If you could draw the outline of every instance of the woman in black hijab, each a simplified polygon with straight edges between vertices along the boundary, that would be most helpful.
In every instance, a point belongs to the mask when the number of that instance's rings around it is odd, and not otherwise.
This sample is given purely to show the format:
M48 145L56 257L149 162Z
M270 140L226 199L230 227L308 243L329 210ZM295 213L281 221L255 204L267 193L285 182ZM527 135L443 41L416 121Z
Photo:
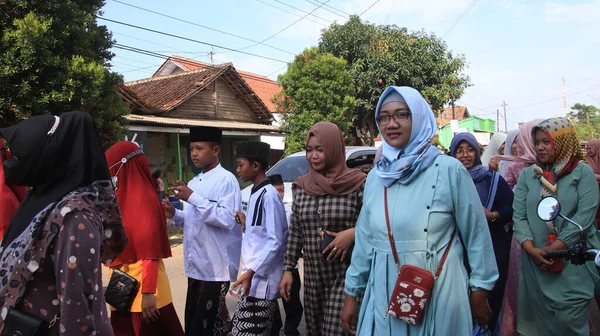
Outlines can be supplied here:
M14 156L3 164L6 180L13 184L32 187L13 218L0 247L0 329L13 330L21 324L16 317L19 312L50 323L50 335L88 335L92 334L113 335L102 290L101 263L109 263L125 248L127 241L110 178L102 146L93 120L89 114L82 112L69 112L58 117L47 115L33 117L9 128L0 129L0 137L5 138L10 149Z

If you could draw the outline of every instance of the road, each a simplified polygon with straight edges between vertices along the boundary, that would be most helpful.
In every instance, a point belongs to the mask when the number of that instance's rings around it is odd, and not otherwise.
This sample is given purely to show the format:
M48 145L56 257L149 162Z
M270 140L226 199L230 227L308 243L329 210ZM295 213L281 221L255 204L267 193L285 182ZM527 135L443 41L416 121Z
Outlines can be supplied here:
M187 279L184 274L183 257L183 246L179 239L171 239L172 255L172 257L164 260L165 267L168 274L172 292L174 306L179 317L180 321L183 326L184 320L185 301L187 290ZM238 300L230 295L227 295L226 301L230 315L232 316L235 311ZM304 318L303 317L299 330L301 335L305 335L306 333ZM107 270L105 268L103 283L106 287L108 280ZM283 320L285 317L285 313L280 302L280 309ZM303 278L302 262L300 268L301 278ZM301 297L303 296L302 289L301 291Z

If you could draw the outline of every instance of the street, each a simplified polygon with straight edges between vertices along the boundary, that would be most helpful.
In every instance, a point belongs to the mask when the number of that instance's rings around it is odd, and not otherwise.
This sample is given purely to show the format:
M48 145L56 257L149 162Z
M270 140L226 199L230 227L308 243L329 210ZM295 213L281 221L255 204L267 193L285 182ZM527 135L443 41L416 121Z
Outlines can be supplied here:
M171 239L172 257L164 260L165 267L168 274L173 298L173 303L180 320L183 326L184 320L185 302L187 290L187 279L184 274L183 255L183 245L180 238L176 239ZM230 315L232 316L235 311L238 300L230 295L227 295L227 304ZM109 281L108 272L106 268L104 268L103 279L103 285L106 286ZM305 323L303 317L299 330L302 335L306 334ZM282 315L282 319L285 319L285 313L282 305L280 302L280 311ZM300 273L302 278L303 274L302 261L300 261ZM301 298L303 294L303 289L301 289Z

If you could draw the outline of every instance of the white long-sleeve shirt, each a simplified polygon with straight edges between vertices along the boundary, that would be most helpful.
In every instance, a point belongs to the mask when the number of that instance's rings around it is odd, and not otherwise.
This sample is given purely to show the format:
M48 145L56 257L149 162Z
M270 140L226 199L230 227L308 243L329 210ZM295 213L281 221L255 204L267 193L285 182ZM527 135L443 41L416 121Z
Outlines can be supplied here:
M233 228L237 225L235 219L235 211L241 208L241 194L239 184L234 175L219 165L208 172L199 174L188 183L188 187L194 191L184 206L184 211L176 210L174 218L175 225L184 227L184 264L186 277L198 280L209 281L230 281L230 261L228 250Z
M246 222L246 230L242 245L242 274L249 269L255 271L249 295L260 299L275 300L279 298L279 292L278 288L282 277L282 269L288 232L288 227L284 205L275 188L267 180L252 189L252 193L249 200Z

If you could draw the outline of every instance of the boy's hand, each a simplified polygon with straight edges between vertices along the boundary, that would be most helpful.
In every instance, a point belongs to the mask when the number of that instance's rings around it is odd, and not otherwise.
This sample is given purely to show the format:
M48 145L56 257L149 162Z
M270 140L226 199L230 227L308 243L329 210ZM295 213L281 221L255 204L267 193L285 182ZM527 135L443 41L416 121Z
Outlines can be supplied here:
M237 281L230 287L235 288L239 285L242 284L243 290L243 296L247 296L249 293L253 276L254 276L254 271L250 269L239 277Z

